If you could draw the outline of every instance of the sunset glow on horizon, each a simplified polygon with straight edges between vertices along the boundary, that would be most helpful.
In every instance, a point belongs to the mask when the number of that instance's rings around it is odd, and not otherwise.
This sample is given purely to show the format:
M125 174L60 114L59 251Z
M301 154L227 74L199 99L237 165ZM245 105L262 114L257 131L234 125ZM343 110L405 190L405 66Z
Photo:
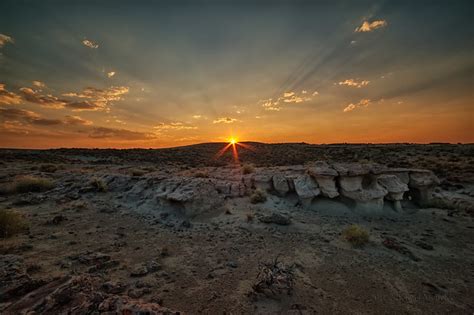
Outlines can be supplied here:
M418 2L408 1L337 1L329 3L316 1L243 2L219 1L203 1L199 4L187 1L100 2L8 1L0 3L0 147L21 148L95 147L100 148L161 148L207 142L227 142L233 147L245 147L241 140L271 143L294 142L320 143L462 142L474 142L474 98L473 93L474 51L471 1Z

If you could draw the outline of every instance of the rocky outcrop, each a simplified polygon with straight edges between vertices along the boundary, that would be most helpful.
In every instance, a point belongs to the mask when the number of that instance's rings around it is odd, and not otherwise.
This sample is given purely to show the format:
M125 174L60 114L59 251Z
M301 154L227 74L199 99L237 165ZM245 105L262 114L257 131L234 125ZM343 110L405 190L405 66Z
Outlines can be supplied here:
M410 189L411 194L414 200L421 206L429 206L433 204L433 193L436 186L440 184L439 180L433 172L426 170L409 170L409 181L408 185Z
M251 174L245 174L237 167L230 167L199 169L199 176L193 176L197 170L186 171L177 174L169 175L155 173L151 176L134 177L131 181L127 182L122 174L116 178L105 178L112 192L124 191L128 200L135 200L139 203L155 203L157 209L191 218L220 212L227 198L236 198L248 196L256 189L283 198L296 196L304 208L311 208L312 202L318 198L328 198L343 202L362 213L382 213L388 204L396 211L402 211L402 200L410 197L421 206L429 206L433 204L433 193L440 180L430 171L413 169L389 168L379 164L343 163L328 164L327 162L320 161L305 165L255 168Z
M404 193L409 190L407 184L403 182L397 175L383 174L377 177L377 183L387 191L386 199L392 201L394 205L395 210L400 211L402 210L401 201L404 197Z
M305 174L297 177L293 179L294 187L295 190L303 206L308 207L314 199L316 197L322 192L318 187L318 185L309 175Z
M126 296L112 294L105 289L106 287L101 278L88 275L69 277L68 276L54 280L32 291L2 310L2 314L89 314L97 314L101 313L114 314L148 314L152 315L165 314L183 314L171 310L156 303L149 303Z

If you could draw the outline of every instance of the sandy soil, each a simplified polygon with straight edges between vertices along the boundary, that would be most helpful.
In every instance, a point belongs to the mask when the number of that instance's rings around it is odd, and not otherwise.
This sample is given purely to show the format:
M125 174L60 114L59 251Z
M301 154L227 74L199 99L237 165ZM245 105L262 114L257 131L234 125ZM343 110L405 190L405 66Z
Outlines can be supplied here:
M251 204L248 197L226 199L224 209L191 219L177 213L157 209L147 200L130 200L114 191L98 192L85 189L91 176L101 175L128 174L131 185L144 176L153 177L155 172L172 174L197 171L194 164L209 157L213 149L205 147L203 151L194 152L195 158L189 159L188 148L174 152L174 159L165 152L139 154L111 151L2 151L3 160L0 175L1 183L7 183L20 175L33 175L52 179L57 187L47 192L0 196L0 209L14 209L24 215L29 225L29 231L0 241L1 256L15 255L24 262L29 277L47 282L65 275L89 274L99 277L103 283L112 282L121 288L119 293L189 314L248 314L252 313L267 314L472 314L474 310L474 223L470 214L452 210L431 208L421 209L406 200L404 213L387 212L384 216L359 216L344 205L323 199L309 209L299 206L296 196L280 197L269 194L266 203ZM440 168L435 170L446 188L470 190L472 186L473 148L469 146L418 146L399 145L396 154L387 154L384 159L395 166L434 159L452 168L450 175ZM290 294L283 292L268 296L256 293L254 288L261 265L276 258L294 269L294 287ZM364 247L354 247L344 240L340 233L354 222L370 231L370 242ZM325 148L301 144L303 150L294 150L294 158L281 159L302 163L319 158ZM344 156L327 150L349 150L351 158L360 151L376 160L376 152L393 152L393 147L367 147L363 148L339 147L326 149L325 155ZM261 222L258 218L273 213L281 214L292 220L288 226ZM240 159L258 164L272 164L271 157L257 162L251 153L241 152ZM28 292L22 292L2 300L1 309L6 309ZM53 163L58 169L47 173L40 169L46 163ZM104 257L105 264L91 263L92 257ZM226 155L223 161L233 168L231 156ZM145 173L137 176L130 175L137 168ZM386 246L388 239L398 246ZM143 265L153 266L145 271Z

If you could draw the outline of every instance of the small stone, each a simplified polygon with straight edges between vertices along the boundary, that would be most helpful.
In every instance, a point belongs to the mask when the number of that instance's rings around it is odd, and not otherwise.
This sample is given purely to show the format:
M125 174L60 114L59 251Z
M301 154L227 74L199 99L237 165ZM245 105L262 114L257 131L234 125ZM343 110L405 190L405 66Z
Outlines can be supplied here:
M138 277L145 276L147 273L148 275L148 269L145 265L139 264L138 264L134 266L130 274L130 276L134 277Z

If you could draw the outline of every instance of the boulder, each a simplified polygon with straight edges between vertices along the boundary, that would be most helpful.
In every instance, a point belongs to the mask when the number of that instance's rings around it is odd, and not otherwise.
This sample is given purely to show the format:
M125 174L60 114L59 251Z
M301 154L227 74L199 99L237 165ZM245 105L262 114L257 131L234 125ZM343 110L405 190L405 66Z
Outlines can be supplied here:
M377 177L377 183L381 186L386 189L388 193L385 198L388 200L392 201L394 206L395 210L400 211L402 210L401 201L405 192L409 190L407 184L402 182L398 176L388 174L384 174Z
M263 173L259 174L255 174L253 178L253 185L254 187L263 191L268 191L272 189L272 179L273 175L268 173L268 174Z
M273 180L273 187L276 192L281 196L285 196L289 191L290 190L289 187L288 182L285 176L281 174L275 174L277 175L273 175L272 182Z
M184 215L190 218L196 217L201 214L208 213L214 210L219 209L222 207L224 200L224 196L218 192L213 182L208 179L200 178L193 178L182 182L174 191L167 194L165 199L170 202L181 205L180 209L182 209ZM167 204L171 206L174 204Z
M334 198L340 195L336 186L335 178L333 177L325 176L321 176L319 177L315 177L315 179L318 185L322 195L326 197L333 198Z
M414 200L418 204L423 207L430 206L433 204L433 197L434 187L440 184L439 180L434 173L428 170L411 170L409 174L410 179L408 185L410 189L411 194Z
M363 185L362 180L366 181L369 179L358 176L355 178L360 178L360 185L359 189L355 190L347 190L341 187L340 192L342 196L346 197L356 202L355 211L361 211L367 213L379 212L383 210L383 200L388 191L381 187L373 177L367 184ZM356 188L358 181L348 182L353 185L346 185L352 189ZM340 179L344 182L344 178Z
M323 176L332 177L338 176L338 172L330 166L325 162L321 161L318 161L307 169L310 175L316 178L317 177Z
M313 199L321 193L320 188L319 190L318 185L309 175L305 174L306 175L301 175L297 177L293 180L294 187L297 194L302 205L306 207L310 205Z

